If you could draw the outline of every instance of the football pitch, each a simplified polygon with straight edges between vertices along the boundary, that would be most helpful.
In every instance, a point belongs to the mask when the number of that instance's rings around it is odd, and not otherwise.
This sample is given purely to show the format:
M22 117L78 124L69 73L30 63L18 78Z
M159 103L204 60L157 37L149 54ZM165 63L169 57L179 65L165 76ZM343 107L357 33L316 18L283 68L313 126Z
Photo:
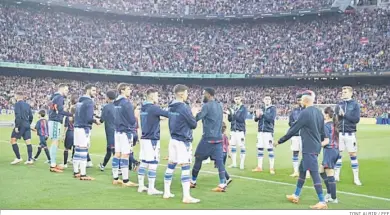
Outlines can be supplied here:
M256 141L257 125L251 121L247 121L247 133L246 138L247 153L245 170L233 169L227 169L232 177L233 181L228 188L226 193L215 193L210 190L219 183L217 169L213 169L213 164L204 164L197 180L197 188L190 191L192 196L202 200L199 204L191 205L181 204L182 192L180 177L180 169L176 168L172 184L172 191L176 196L168 201L159 196L149 196L145 193L139 194L136 188L123 188L111 184L111 161L103 173L98 168L98 164L102 162L106 147L104 125L93 126L90 152L94 167L87 169L87 173L97 179L94 181L82 181L72 178L72 166L63 173L56 174L49 172L48 164L43 163L47 160L43 151L40 156L39 160L30 166L19 164L13 167L9 163L15 158L9 143L11 128L0 128L0 208L5 209L307 209L318 201L310 178L306 181L299 204L291 204L285 199L285 195L293 193L295 188L296 179L290 177L293 168L289 141L275 149L275 165L276 175L270 175L268 169L268 158L266 153L262 173L252 173L251 169L255 167L257 163ZM330 204L329 209L390 209L390 126L359 124L357 133L359 152L358 156L360 169L360 176L363 186L354 186L349 156L343 152L343 166L341 172L341 180L337 185L339 204ZM166 157L169 137L166 121L162 121L161 158ZM162 160L157 173L156 188L162 191L166 161ZM282 136L288 128L286 122L278 122L276 127L275 140ZM200 138L202 130L200 122L194 134L194 150ZM22 158L26 160L27 154L26 147L19 141L20 150ZM0 121L13 121L13 115L0 115ZM137 176L136 172L130 172L130 180L137 183ZM63 162L63 154L60 150L57 155L57 163ZM34 133L32 142L35 146L39 141ZM138 157L139 146L135 146L135 152ZM63 149L62 141L59 148ZM144 181L147 185L147 176ZM231 164L229 159L226 164Z

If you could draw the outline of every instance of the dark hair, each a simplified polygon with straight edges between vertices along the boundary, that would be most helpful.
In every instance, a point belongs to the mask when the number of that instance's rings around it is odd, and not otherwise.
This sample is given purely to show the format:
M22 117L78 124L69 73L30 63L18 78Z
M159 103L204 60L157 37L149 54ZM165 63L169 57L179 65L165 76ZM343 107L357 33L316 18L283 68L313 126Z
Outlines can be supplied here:
M59 85L58 83L58 88L63 88L68 86L68 85L64 83L60 83Z
M147 89L146 93L148 97L151 93L152 94L158 92L157 90L153 88L149 88L150 89Z
M122 91L123 90L124 90L128 87L130 87L130 85L126 83L121 83L119 84L118 85L117 90L120 95Z
M86 86L85 84L84 91L85 92L87 92L87 90L91 90L93 88L97 88L92 84L87 84Z
M45 110L41 110L37 113L42 117L45 117L46 113Z
M108 92L107 90L106 96L111 100L115 100L116 96L116 92L113 90L109 90Z
M188 88L188 87L184 85L180 84L179 84L175 85L175 86L173 90L175 94L183 92L189 89Z
M214 96L215 94L215 89L210 87L204 89L208 94L209 92L210 96Z
M324 109L324 113L330 117L333 121L333 128L334 132L332 132L332 140L336 141L337 143L339 138L339 133L337 123L338 125L338 119L335 115L335 113L333 109L333 108L328 106Z
M75 94L71 95L70 101L71 103L71 105L75 105L78 101L78 97L80 97L76 94Z

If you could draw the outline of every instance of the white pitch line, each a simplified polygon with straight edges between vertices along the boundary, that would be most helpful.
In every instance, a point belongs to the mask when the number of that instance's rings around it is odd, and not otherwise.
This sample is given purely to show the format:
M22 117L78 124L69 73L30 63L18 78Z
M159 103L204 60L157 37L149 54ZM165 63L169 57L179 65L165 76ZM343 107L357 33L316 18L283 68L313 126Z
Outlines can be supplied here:
M282 185L289 186L296 186L296 184L294 184L283 182L269 180L256 178L249 177L236 175L229 175L235 178L245 179L246 180L262 182L266 183ZM390 198L379 197L375 196L361 194L349 192L341 191L337 190L337 193L351 196L368 198L371 199L386 201L390 202ZM218 173L210 171L204 170L199 171L203 173L204 173L217 175ZM103 155L95 154L90 154L91 156L103 158L105 157ZM304 186L305 187L303 188L314 189L314 187ZM9 143L8 141L0 140L0 142L5 143ZM168 165L160 164L158 165L162 166L166 166ZM33 144L34 148L38 146ZM58 149L58 150L63 151L62 149Z

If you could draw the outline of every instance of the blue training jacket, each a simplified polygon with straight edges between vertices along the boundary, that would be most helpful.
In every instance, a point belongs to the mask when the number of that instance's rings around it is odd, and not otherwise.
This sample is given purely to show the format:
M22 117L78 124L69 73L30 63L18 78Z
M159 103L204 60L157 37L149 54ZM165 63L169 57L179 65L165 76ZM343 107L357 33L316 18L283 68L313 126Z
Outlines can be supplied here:
M189 106L183 102L175 101L173 101L169 106L169 123L168 121L171 138L179 141L186 142L192 142L193 140L193 136L192 134L194 129L196 128L197 124L196 120L191 111Z
M160 117L163 116L168 118L168 111L163 110L158 106L152 103L148 102L144 102L141 107L140 120L142 134L141 139L160 140Z
M263 108L263 115L260 116L260 118L255 117L255 122L258 122L258 132L267 132L274 133L274 127L276 115L276 107L271 105L271 106Z
M247 108L243 105L242 104L239 108L232 113L228 115L228 121L231 122L231 131L241 131L246 132L246 126Z
M360 105L355 101L357 100L350 100L339 102L335 109L335 112L338 117L338 128L340 133L355 133L357 130L356 125L359 123L360 119ZM343 116L339 116L340 109L342 109L343 110L345 115Z

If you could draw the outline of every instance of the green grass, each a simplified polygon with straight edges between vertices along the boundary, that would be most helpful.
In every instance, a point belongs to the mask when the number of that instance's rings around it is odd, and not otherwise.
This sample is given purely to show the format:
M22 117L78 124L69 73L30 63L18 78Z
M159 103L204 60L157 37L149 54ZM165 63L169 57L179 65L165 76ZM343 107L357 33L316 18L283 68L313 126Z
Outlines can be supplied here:
M192 205L185 205L180 202L182 196L180 178L180 170L176 169L172 185L172 193L176 194L175 198L166 201L159 196L149 196L137 193L135 188L122 188L111 185L111 170L109 166L104 173L95 166L102 161L105 150L105 137L103 126L95 126L93 130L92 143L90 151L95 167L88 169L88 174L97 179L91 182L77 180L72 178L72 170L67 170L61 174L49 173L47 164L43 164L46 156L42 153L39 160L32 167L21 164L14 166L8 164L15 158L8 142L12 128L0 128L0 208L5 209L138 209L307 209L309 205L316 203L316 195L310 179L306 183L306 187L303 191L300 203L296 205L290 203L285 200L285 194L291 194L294 190L295 179L288 176L292 171L290 147L288 143L276 148L276 175L272 176L266 171L262 173L252 173L251 169L256 166L256 124L248 120L246 170L228 169L234 180L226 193L214 193L209 191L219 183L217 173L212 164L204 164L198 179L198 187L191 190L191 195L202 200L200 204ZM360 174L363 187L354 186L349 157L344 153L344 160L341 176L341 182L337 183L338 196L340 203L336 205L328 205L332 209L390 209L390 187L389 183L390 173L389 169L390 161L390 126L360 125L358 134ZM165 120L162 127L161 157L167 156L167 147L169 136ZM163 190L163 176L166 166L159 166L156 187ZM276 127L276 138L280 137L287 129L287 125L283 122L279 122ZM194 148L199 140L202 128L198 128L195 133ZM19 144L22 157L26 158L26 149L23 144ZM12 116L2 115L0 120L12 121ZM57 163L63 160L62 151L57 154ZM130 172L130 179L136 182L136 173ZM35 145L38 141L37 138L34 134L32 141ZM264 168L268 166L267 158L265 158ZM138 155L138 146L135 151ZM385 199L378 199L374 197L380 197Z

